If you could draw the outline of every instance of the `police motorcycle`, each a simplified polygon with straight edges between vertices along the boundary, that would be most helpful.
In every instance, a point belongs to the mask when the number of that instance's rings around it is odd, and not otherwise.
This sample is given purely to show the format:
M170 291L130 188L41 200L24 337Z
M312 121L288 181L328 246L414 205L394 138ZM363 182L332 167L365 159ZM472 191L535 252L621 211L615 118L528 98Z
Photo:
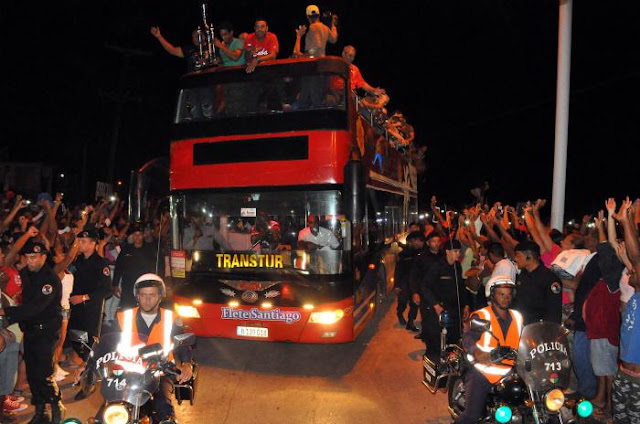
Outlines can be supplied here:
M153 424L153 402L150 401L159 389L162 375L176 377L181 373L169 358L170 350L165 350L160 343L153 344L139 348L123 348L120 344L120 333L105 334L94 346L88 346L88 335L85 331L71 330L71 340L82 344L90 350L90 357L80 379L81 391L89 394L93 392L98 381L100 381L100 389L104 402L95 417L87 422L95 424ZM197 368L194 364L193 378L184 384L175 384L175 395L179 405L184 400L189 400L192 406L195 398L195 385L197 374ZM193 346L197 338L192 332L173 336L172 340L174 349L181 346ZM81 422L73 417L64 422L75 423ZM173 421L162 421L163 424L173 424Z
M593 407L589 401L582 399L572 400L565 398L563 390L569 386L571 367L565 328L558 324L549 322L537 322L525 326L522 332L518 349L498 345L490 353L493 364L500 364L507 360L516 360L516 366L497 383L493 385L487 397L483 418L478 422L489 423L550 423L585 422L592 415ZM465 409L465 376L472 366L471 359L460 345L446 343L446 333L450 323L446 314L439 317L442 329L441 346L441 357L434 360L425 355L423 359L424 376L423 383L434 394L440 389L448 394L448 410L455 420ZM470 329L480 334L486 331L495 337L489 330L491 322L473 317L470 322Z

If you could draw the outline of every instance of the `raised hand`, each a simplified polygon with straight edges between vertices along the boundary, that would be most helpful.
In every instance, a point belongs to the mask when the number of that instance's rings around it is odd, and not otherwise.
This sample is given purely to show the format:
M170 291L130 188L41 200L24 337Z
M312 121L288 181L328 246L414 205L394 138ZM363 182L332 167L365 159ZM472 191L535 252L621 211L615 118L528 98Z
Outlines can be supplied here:
M616 208L616 203L615 198L608 198L605 202L605 206L609 215L614 217Z
M27 233L31 238L38 236L39 232L38 228L34 226L32 226L28 228Z
M161 34L160 30L158 26L152 26L150 29L150 33L155 37L157 38L161 36Z
M307 31L307 29L306 25L301 25L295 30L297 38L298 37L301 37L305 35Z
M614 218L619 221L623 221L629 219L629 213L632 206L632 202L630 200L628 195L622 203L618 211L618 213L613 215Z

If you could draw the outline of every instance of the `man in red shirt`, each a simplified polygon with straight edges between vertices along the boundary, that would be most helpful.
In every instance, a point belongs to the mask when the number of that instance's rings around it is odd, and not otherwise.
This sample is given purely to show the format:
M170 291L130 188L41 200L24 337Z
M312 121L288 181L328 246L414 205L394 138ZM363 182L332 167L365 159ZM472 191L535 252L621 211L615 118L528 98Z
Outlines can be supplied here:
M375 88L366 83L358 67L353 64L356 53L355 47L348 45L343 48L342 55L343 59L349 64L350 70L350 91L356 91L356 89L360 89L377 96L387 93L384 89L377 87ZM344 88L343 78L336 77L332 79L330 86L330 92L327 98L327 102L331 104L341 104L343 100Z
M367 92L372 94L377 95L385 94L387 92L383 89L378 87L375 88L366 83L362 76L361 72L357 66L353 64L356 54L356 48L350 45L344 47L342 54L343 59L349 64L350 68L351 90L354 91L357 89L361 89Z
M265 19L259 19L255 21L254 29L254 33L248 35L245 40L244 47L247 57L246 61L247 65L246 72L250 73L254 71L259 62L262 62L276 59L279 49L278 39L275 34L268 32L268 25Z

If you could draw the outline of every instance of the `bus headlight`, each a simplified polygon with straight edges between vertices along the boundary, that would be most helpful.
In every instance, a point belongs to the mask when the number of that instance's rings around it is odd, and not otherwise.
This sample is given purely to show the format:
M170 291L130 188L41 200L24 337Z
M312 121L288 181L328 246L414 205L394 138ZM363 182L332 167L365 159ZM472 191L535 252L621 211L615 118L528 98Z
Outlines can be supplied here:
M545 395L545 406L549 411L556 412L560 410L564 404L565 398L563 392L559 389L554 389L550 391Z
M309 320L310 323L327 324L333 324L340 320L344 315L344 311L339 309L338 310L330 311L315 312L311 313Z
M126 424L129 420L129 411L124 405L120 404L113 404L108 406L105 410L103 414L104 424Z
M175 308L177 312L178 315L183 318L200 318L199 312L198 311L196 307L188 305L183 305L175 304Z

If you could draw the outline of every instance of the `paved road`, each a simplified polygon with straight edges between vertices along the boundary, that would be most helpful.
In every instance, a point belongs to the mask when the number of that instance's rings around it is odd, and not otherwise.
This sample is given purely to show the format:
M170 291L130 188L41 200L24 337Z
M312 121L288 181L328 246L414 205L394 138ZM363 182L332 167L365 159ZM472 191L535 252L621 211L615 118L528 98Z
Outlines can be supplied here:
M203 423L373 423L378 424L395 423L449 423L450 419L446 409L446 398L444 394L432 395L421 383L421 364L422 344L413 339L412 334L396 325L394 298L389 298L381 307L376 318L355 343L336 345L304 345L216 339L199 339L195 357L201 366L198 394L195 406L184 404L176 407L180 424ZM73 389L63 383L63 392L69 414L84 420L95 413L101 400L99 393L81 402L72 402ZM32 413L20 414L21 422L26 422Z

